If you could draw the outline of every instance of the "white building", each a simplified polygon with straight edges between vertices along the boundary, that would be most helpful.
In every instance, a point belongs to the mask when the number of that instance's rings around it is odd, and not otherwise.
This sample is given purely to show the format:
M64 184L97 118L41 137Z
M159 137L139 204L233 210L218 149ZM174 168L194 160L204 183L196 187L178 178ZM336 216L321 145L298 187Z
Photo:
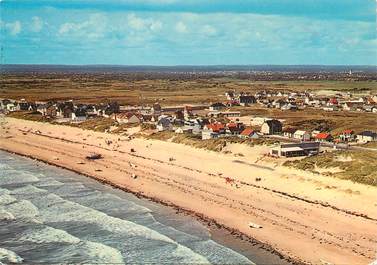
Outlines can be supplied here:
M311 137L310 133L309 133L306 131L301 130L297 130L293 135L293 138L303 141L309 141Z

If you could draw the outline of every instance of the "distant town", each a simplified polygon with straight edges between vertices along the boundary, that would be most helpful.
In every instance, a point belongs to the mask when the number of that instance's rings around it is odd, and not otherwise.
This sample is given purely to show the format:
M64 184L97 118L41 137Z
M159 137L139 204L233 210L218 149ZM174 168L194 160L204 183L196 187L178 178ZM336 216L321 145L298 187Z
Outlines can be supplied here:
M377 141L377 132L361 129L357 132L349 128L335 135L327 131L315 130L309 131L299 127L295 128L284 125L284 120L269 117L253 116L241 116L241 112L229 110L235 106L248 106L256 104L267 109L273 108L291 112L310 108L322 110L328 112L367 112L377 114L377 95L373 95L361 97L355 97L349 92L335 94L330 97L326 96L320 96L307 92L258 91L254 94L234 91L225 92L223 101L215 102L208 104L194 105L162 106L158 103L148 106L130 106L120 105L115 101L99 104L90 104L76 103L72 100L61 102L31 102L24 100L1 99L0 104L0 111L5 114L21 111L27 111L39 115L57 123L65 123L78 124L90 119L102 117L114 120L119 125L126 124L132 126L143 125L157 132L170 131L179 134L186 134L193 135L204 140L215 139L225 137L238 137L242 139L249 139L268 138L277 140L280 144L271 148L269 155L280 157L311 156L319 153L320 146L344 149L360 144Z

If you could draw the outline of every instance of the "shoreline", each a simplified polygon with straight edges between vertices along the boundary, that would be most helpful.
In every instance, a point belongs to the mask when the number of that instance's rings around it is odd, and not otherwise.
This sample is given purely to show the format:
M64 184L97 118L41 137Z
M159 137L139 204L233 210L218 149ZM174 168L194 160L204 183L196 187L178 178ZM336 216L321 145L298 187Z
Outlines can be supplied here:
M193 218L201 223L208 228L211 234L211 238L217 242L219 242L220 237L225 234L229 237L228 241L233 241L230 246L226 245L224 246L232 248L232 244L238 245L241 242L255 250L266 252L263 254L259 253L257 259L266 255L272 255L266 259L269 260L273 259L276 262L279 258L282 262L282 264L303 265L308 263L296 260L284 255L269 245L247 235L235 229L220 224L215 220L199 213L186 209L174 204L152 197L146 196L139 192L135 192L124 187L121 187L115 184L105 180L99 179L94 176L77 171L51 162L36 158L32 156L9 150L0 147L0 151L7 152L7 153L23 157L55 167L70 171L82 176L92 179L102 184L127 193L131 194L140 199L144 199L162 206L175 210L176 214L182 214ZM254 260L250 260L257 264L261 264ZM273 264L264 261L264 264ZM249 249L252 254L254 252ZM250 259L251 257L245 256Z
M233 153L243 152L245 157L240 157L198 149L180 144L154 140L130 139L124 136L91 131L73 127L5 118L0 129L0 150L30 158L80 174L152 202L167 206L180 214L192 216L208 227L216 238L220 228L218 240L230 242L236 240L235 246L253 246L291 264L316 264L326 262L336 264L352 263L357 264L368 264L375 259L375 232L377 228L377 206L374 202L377 188L340 179L331 178L318 174L283 167L271 160L260 161L259 156L265 151L266 146L245 147L228 145ZM85 158L88 154L98 153L102 155L102 159L90 161ZM261 230L249 226L250 222L261 226ZM228 177L233 179L233 183L227 182ZM222 236L229 233L229 238Z

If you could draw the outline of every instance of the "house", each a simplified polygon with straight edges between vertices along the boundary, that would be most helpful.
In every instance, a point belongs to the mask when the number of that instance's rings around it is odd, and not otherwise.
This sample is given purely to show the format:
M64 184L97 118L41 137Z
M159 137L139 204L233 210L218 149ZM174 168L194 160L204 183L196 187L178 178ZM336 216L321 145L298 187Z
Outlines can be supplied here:
M316 135L319 135L317 134L322 133L318 130L313 130L311 133L311 138L315 139Z
M354 104L350 102L344 102L342 106L343 110L351 111L355 111L357 107L356 104Z
M40 114L44 116L46 112L47 106L47 104L38 104L37 107L37 112L42 113Z
M8 103L6 106L6 110L10 112L17 111L17 104L15 103Z
M0 101L0 108L1 110L5 110L7 109L7 105L12 102L8 99L3 99L1 100Z
M309 141L311 137L310 133L306 132L308 131L300 130L298 130L294 133L293 138L303 141Z
M296 103L289 103L287 104L286 104L282 106L281 107L282 110L291 110L293 111L298 110L298 105L297 107Z
M211 111L206 114L210 117L229 117L227 118L234 117L240 117L240 114L242 114L238 111Z
M235 96L235 92L233 91L227 91L225 94L225 95L228 101L229 100L234 100Z
M118 103L114 101L115 102L111 102L104 105L101 105L101 108L98 113L103 116L106 117L110 117L110 115L114 113L118 113L120 112L120 108Z
M215 111L224 109L226 106L222 103L219 102L211 104L209 108L211 112L212 111Z
M225 126L221 123L211 123L206 125L205 125L202 131L202 140L218 138L220 135L225 133Z
M377 108L376 106L372 105L364 105L363 108L366 112L376 112Z
M154 103L151 109L151 112L156 115L161 115L162 111L162 109L159 103Z
M225 133L225 127L222 123L216 122L218 123L211 123L204 126L203 130L207 130L218 133Z
M318 142L328 142L332 141L333 137L332 138L331 134L327 133L322 132L324 133L320 133L315 136L315 140Z
M206 140L218 138L219 137L219 133L214 132L206 130L203 130L202 133L202 140Z
M339 138L340 140L345 142L354 141L355 137L354 131L352 130L344 130L339 136Z
M377 141L377 133L370 131L363 131L363 132L357 135L356 138L358 142L367 143L365 142Z
M242 106L247 106L247 105L256 103L256 98L254 96L250 95L240 95L239 98L239 104Z
M18 103L19 109L19 110L23 111L27 111L29 110L30 104L24 100L22 100Z
M287 128L283 130L283 136L290 138L293 138L293 136L296 131L296 129L292 128Z
M98 114L97 107L94 105L87 105L86 113L87 117L96 117Z
M166 116L160 116L156 127L158 131L163 131L172 130L173 127L170 119Z
M232 135L238 135L243 131L244 127L243 123L237 123L231 122L226 125L226 133Z
M255 131L251 128L246 128L240 133L239 137L244 139L249 138L256 139L254 138L259 138L259 136L256 131Z
M129 123L127 124L139 123L141 122L141 118L140 116L130 112L126 113L120 113L116 114L116 113L112 115L112 118L118 122L118 123L122 124Z
M193 108L190 106L185 106L183 111L183 115L184 119L187 119L185 120L189 119L194 116L193 113Z
M85 108L80 107L80 108L75 109L71 114L71 120L77 122L85 121L86 119L86 112Z
M57 106L57 116L65 118L72 118L72 114L74 110L74 106L72 101L66 101L68 102L59 103Z
M48 106L47 105L45 112L45 114L44 115L52 118L57 116L57 110L56 105L52 104Z
M334 98L330 98L327 103L328 106L338 105L338 101L337 98L333 97Z
M286 100L282 99L278 99L274 101L273 100L272 105L273 107L281 109L280 108L288 104L288 102Z
M281 144L270 149L270 153L272 156L283 157L290 157L305 156L318 154L320 149L320 143L318 142L303 142L299 143Z
M192 128L191 128L187 126L182 126L184 127L180 127L175 130L175 133L181 134L186 133L192 133Z
M282 131L282 123L278 120L274 119L270 119L272 120L267 120L262 124L261 129L261 133L266 134L271 134L269 135L276 134L280 134Z

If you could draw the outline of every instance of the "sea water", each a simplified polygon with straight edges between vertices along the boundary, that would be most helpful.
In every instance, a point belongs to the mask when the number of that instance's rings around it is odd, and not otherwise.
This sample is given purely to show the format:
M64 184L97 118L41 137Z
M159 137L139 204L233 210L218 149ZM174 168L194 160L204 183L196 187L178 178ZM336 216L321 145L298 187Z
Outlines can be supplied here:
M175 214L171 209L137 198L130 194L99 183L81 175L26 158L0 151L0 263L107 263L118 264L141 263L173 264L180 263L201 263L253 264L250 260L235 251L212 240L209 231L195 219Z

